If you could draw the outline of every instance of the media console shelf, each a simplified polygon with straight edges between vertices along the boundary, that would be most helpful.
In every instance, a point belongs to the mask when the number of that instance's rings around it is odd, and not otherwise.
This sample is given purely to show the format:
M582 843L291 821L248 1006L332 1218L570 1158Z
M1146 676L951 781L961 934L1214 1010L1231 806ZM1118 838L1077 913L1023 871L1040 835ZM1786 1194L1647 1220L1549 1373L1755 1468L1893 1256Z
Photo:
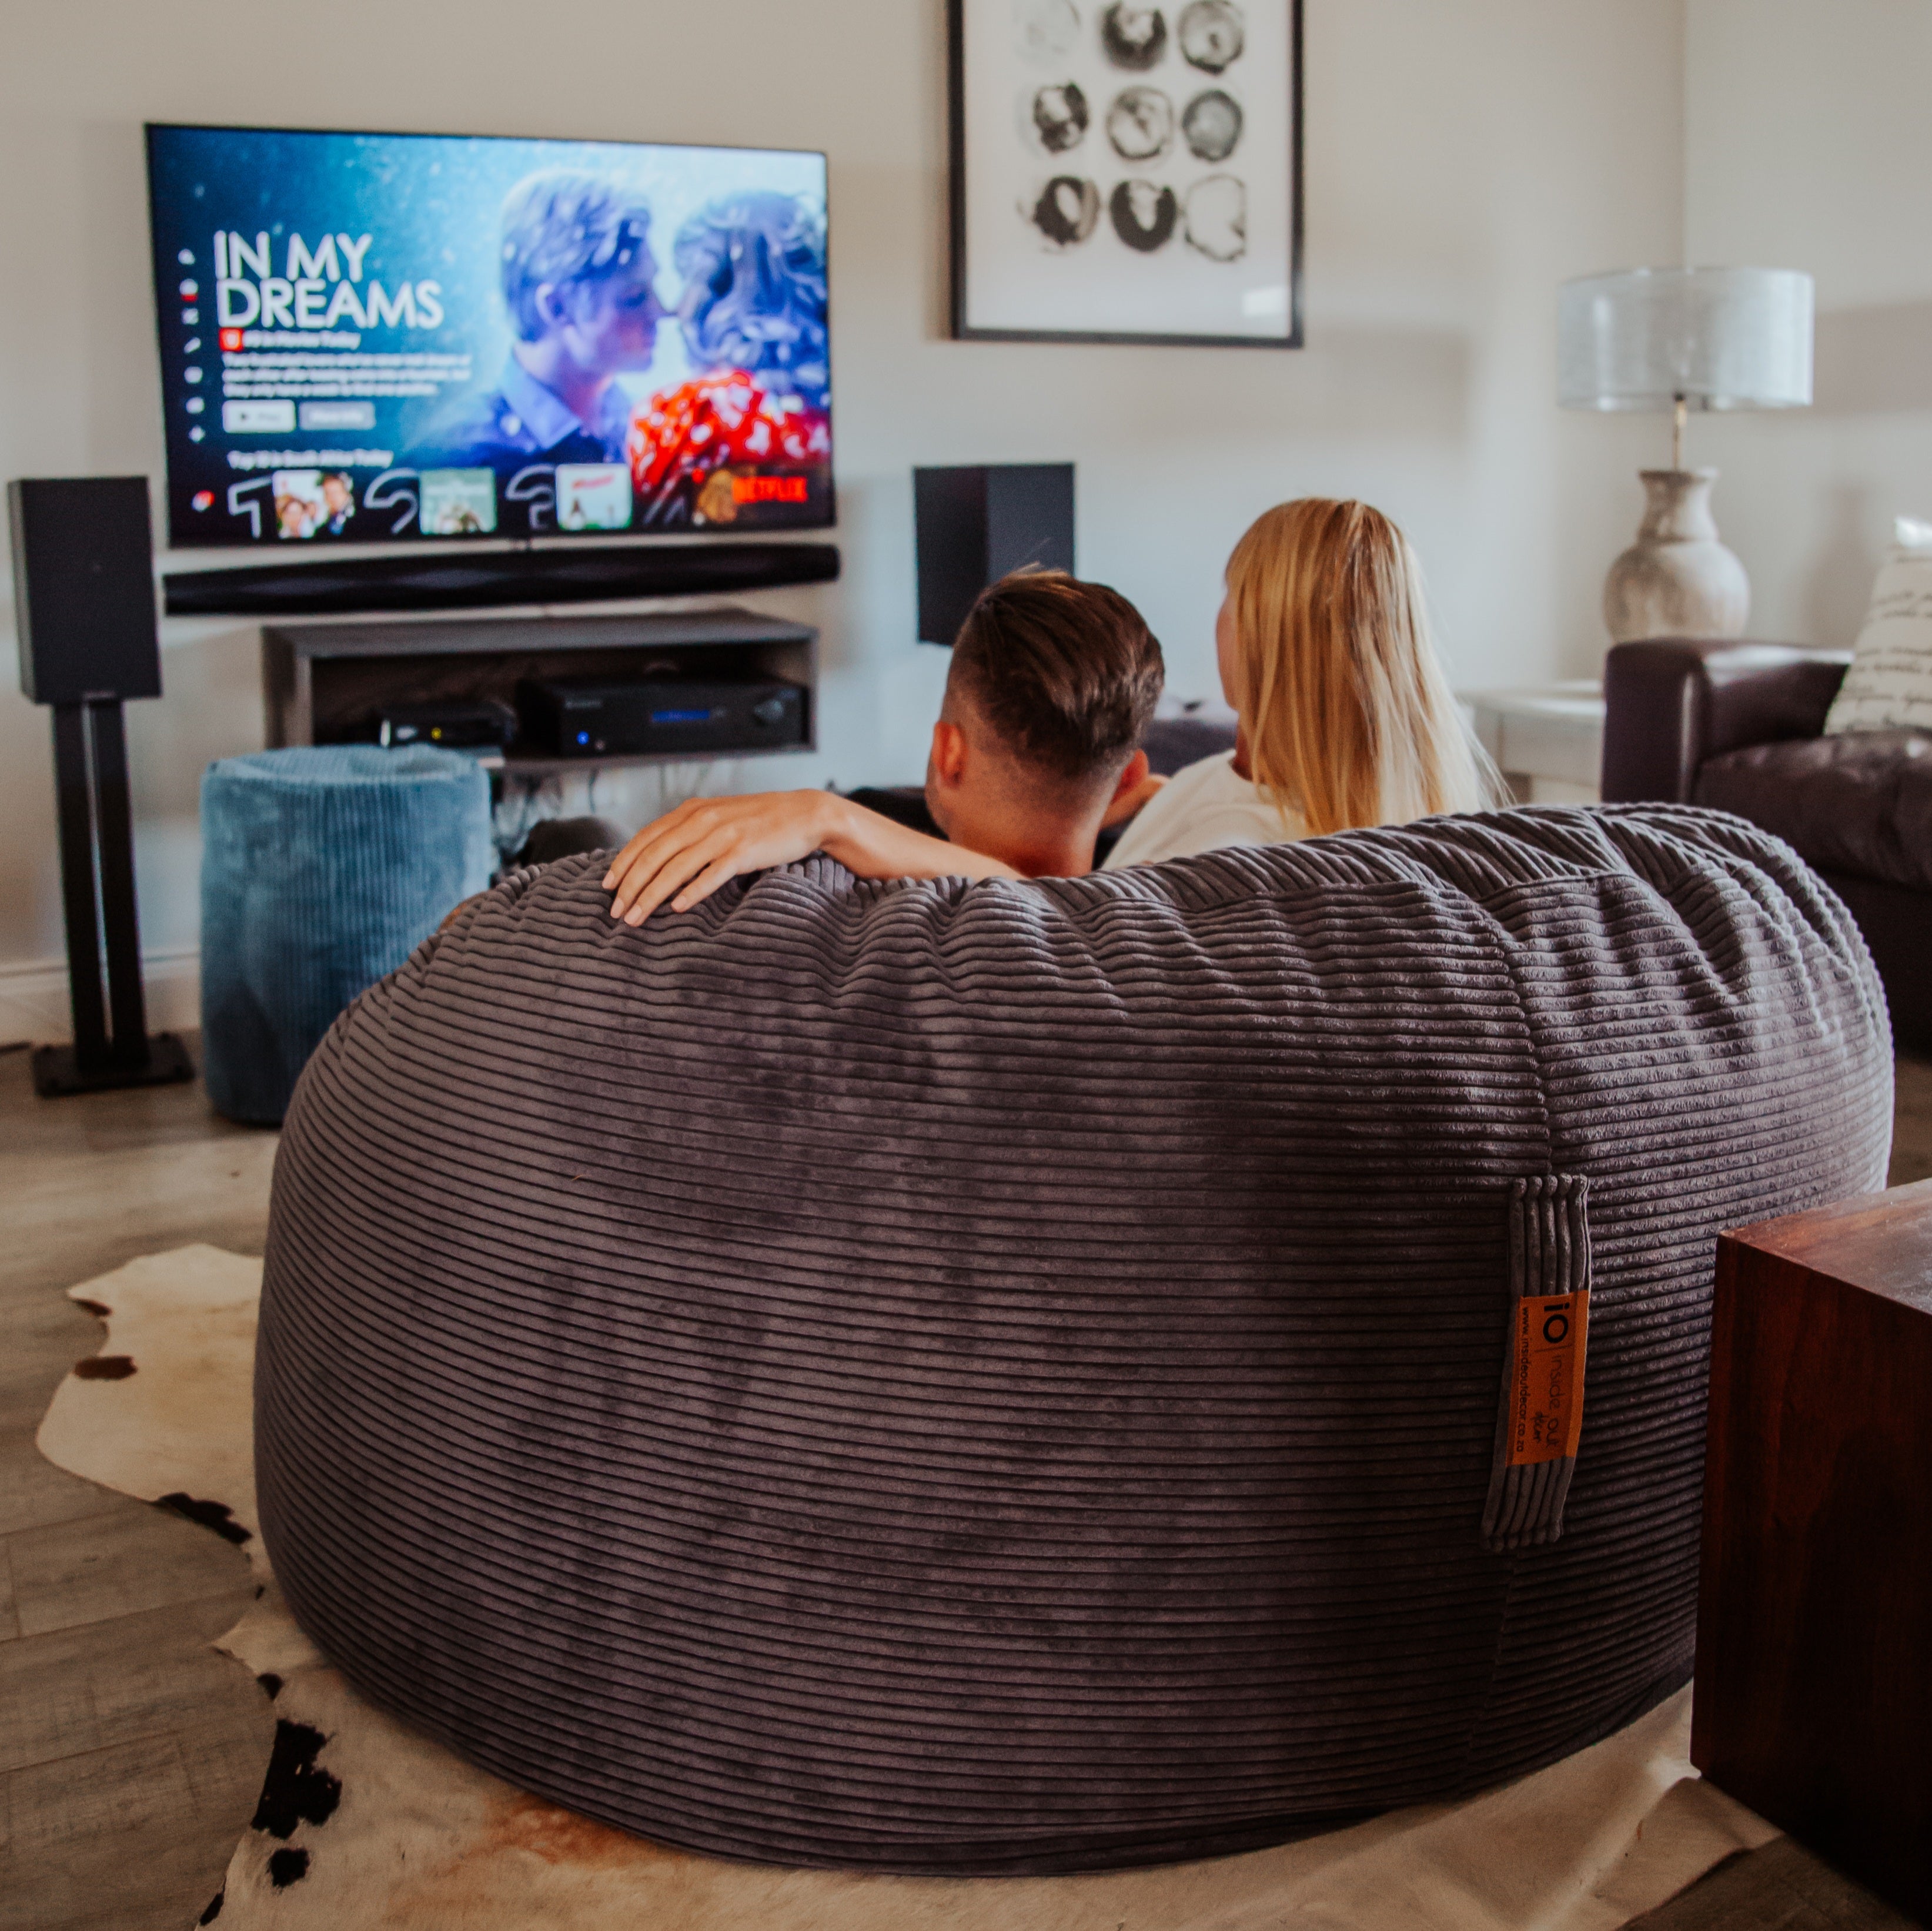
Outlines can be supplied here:
M736 607L663 614L530 619L490 619L266 627L262 636L264 692L268 747L376 741L377 716L386 705L490 698L514 706L518 683L528 676L592 676L614 682L673 670L688 678L779 678L804 690L805 742L779 745L756 744L704 752L565 758L526 753L514 745L502 763L505 776L536 778L570 772L812 750L816 748L817 631Z

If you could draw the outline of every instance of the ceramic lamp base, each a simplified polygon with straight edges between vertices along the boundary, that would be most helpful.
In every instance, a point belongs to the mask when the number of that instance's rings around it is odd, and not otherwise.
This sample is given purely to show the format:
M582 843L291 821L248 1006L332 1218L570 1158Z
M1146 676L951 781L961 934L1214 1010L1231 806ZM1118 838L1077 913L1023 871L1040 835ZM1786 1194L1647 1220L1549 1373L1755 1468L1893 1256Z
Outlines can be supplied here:
M1604 592L1604 613L1612 639L1618 643L1658 637L1729 637L1742 634L1750 609L1749 583L1742 564L1720 540L1708 498L1718 472L1711 469L1641 471L1646 494L1646 508L1636 542L1612 565Z

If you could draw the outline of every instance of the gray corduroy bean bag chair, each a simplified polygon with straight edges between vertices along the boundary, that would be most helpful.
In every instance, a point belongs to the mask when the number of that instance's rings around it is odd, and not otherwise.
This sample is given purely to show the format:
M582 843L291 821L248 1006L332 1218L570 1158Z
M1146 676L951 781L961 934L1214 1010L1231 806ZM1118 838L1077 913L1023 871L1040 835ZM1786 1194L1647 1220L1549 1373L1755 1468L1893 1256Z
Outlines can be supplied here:
M969 1873L1108 1867L1222 1852L1522 1774L1608 1734L1684 1683L1691 1669L1709 1285L1717 1230L1882 1185L1890 1126L1890 1050L1880 988L1851 920L1785 847L1736 820L1688 808L1632 807L1447 820L1044 885L861 884L822 860L736 884L690 914L615 925L590 858L514 875L338 1021L303 1075L278 1159L257 1372L258 1481L268 1546L298 1619L368 1695L490 1770L595 1818L698 1850L779 1862ZM1586 1316L1580 1438L1564 1334Z

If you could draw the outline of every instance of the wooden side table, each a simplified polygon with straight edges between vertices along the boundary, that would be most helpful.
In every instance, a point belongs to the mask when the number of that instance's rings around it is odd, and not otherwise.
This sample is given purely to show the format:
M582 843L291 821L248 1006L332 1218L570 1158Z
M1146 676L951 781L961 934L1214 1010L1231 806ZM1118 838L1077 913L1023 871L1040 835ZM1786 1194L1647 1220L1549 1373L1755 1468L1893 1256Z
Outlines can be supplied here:
M1692 1759L1714 1783L1918 1919L1932 1920L1932 1180L1721 1235L1718 1252Z

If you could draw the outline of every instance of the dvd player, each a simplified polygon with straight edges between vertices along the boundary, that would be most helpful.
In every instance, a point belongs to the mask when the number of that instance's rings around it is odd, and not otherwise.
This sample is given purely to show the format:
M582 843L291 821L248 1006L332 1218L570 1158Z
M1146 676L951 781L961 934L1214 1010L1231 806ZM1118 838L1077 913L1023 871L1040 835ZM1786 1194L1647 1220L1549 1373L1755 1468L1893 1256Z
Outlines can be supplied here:
M386 747L428 743L455 749L501 752L516 741L518 718L509 706L490 699L386 705L377 712L376 742Z
M729 681L656 678L626 683L589 678L554 677L525 679L518 691L524 751L540 751L556 757L592 759L602 756L711 754L802 746L807 742L806 692L801 686L780 680Z

